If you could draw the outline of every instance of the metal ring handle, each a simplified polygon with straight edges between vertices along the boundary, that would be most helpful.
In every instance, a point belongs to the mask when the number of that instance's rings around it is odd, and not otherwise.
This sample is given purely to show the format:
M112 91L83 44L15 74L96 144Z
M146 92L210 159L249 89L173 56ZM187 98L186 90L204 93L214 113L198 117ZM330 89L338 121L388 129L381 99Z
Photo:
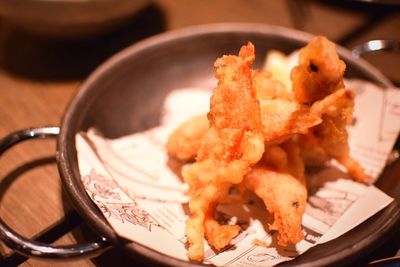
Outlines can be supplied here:
M14 231L0 218L0 239L10 248L18 253L28 257L35 257L51 259L69 259L83 257L90 257L98 255L104 252L108 248L110 247L106 239L102 237L98 240L90 243L84 244L61 246L56 246L26 239ZM0 140L0 156L8 149L14 145L25 140L36 138L57 137L60 131L59 127L43 127L41 128L32 128L19 131L10 134Z
M367 54L385 51L398 52L400 51L400 41L394 40L371 40L356 46L351 49L352 53L353 56L357 58Z

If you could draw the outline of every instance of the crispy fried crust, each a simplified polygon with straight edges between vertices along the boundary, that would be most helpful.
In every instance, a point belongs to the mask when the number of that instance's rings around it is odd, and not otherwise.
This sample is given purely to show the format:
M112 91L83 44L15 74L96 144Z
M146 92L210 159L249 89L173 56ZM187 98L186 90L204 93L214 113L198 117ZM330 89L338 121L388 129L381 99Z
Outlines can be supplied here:
M291 71L291 78L296 99L298 103L312 104L314 102L321 99L339 89L344 87L343 79L343 75L346 67L344 62L340 60L336 50L335 44L329 41L326 37L318 36L312 40L309 44L300 50L299 59L299 64Z
M201 114L203 115L198 115L190 119L179 126L172 132L168 139L166 147L169 156L174 158L182 162L194 160L201 145L202 140L205 134L209 127L209 123L206 114Z
M351 90L344 88L343 77L345 66L336 53L335 45L324 37L318 36L300 51L299 63L290 74L291 82L278 82L269 72L250 69L255 58L254 47L251 43L242 47L238 56L228 55L217 59L214 65L218 82L210 101L210 112L205 116L194 118L177 128L168 140L167 149L170 156L182 162L197 160L182 175L189 188L190 199L189 203L190 215L186 225L189 260L202 261L204 257L204 237L216 251L224 249L240 231L240 227L236 225L221 225L215 218L215 212L219 203L226 198L232 185L238 185L252 191L262 199L274 220L270 229L278 229L278 243L283 246L296 243L303 239L301 224L307 199L307 193L305 177L305 165L321 165L330 158L334 158L344 165L355 179L364 182L369 182L370 178L356 161L349 156L348 135L346 128L351 119L354 105L354 95ZM293 91L287 89L287 84L293 84Z
M258 162L264 151L264 146L259 106L253 87L251 66L255 58L253 45L249 44L241 48L239 56L223 56L215 61L216 77L219 82L213 93L210 102L210 111L208 115L210 126L205 135L197 155L196 162L182 175L190 188L190 197L189 206L191 215L187 222L186 233L189 246L188 252L190 260L201 261L204 255L203 239L205 235L205 222L206 224L208 241L216 250L225 247L238 232L238 228L220 226L213 218L213 212L220 199L226 195L231 184L239 184L243 179L244 175L248 173L253 165ZM218 231L223 229L223 235ZM222 235L224 239L217 239Z
M351 119L354 105L354 94L349 90L345 88L343 78L345 67L345 63L340 60L335 48L335 44L331 42L324 37L318 36L311 41L308 45L300 50L299 63L291 72L291 79L293 84L293 88L297 102L312 105L311 112L318 115L322 118L322 122L311 129L304 141L311 141L316 148L315 150L317 155L321 155L325 154L329 157L334 158L345 166L354 179L366 183L370 183L373 178L366 174L358 162L350 157L348 141L348 134L346 128ZM308 150L305 154L307 158L312 158L310 151L311 145L306 145Z
M298 243L304 238L303 232L301 227L302 217L305 211L307 196L307 191L304 170L304 165L300 155L300 151L296 143L289 139L285 143L270 149L266 147L266 151L275 151L263 157L263 161L259 162L246 177L244 181L245 185L262 199L268 211L273 217L273 225L269 228L278 230L278 245L285 246Z

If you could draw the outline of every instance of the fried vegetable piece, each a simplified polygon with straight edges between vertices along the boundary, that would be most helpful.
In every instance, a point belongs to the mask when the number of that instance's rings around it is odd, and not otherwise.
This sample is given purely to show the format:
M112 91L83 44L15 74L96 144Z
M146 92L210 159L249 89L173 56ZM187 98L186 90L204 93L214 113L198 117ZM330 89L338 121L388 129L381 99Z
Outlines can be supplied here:
M303 48L299 51L299 64L291 70L291 78L296 101L302 104L311 104L317 100L319 100L339 89L344 87L343 76L346 66L344 62L339 57L336 51L335 44L329 41L326 37L318 36L312 40Z
M205 219L204 226L205 224L205 236L208 242L212 247L218 251L222 249L228 245L235 236L237 236L241 229L240 225L222 225L216 220L214 216L216 209L216 205L211 205L208 209Z
M307 191L304 170L304 165L300 155L300 151L296 143L290 139L281 145L268 147L262 161L254 167L250 173L245 177L244 182L247 187L262 199L268 211L273 217L273 224L269 227L278 231L278 245L285 246L297 243L303 239L304 235L301 227L302 219L305 210L307 198Z
M268 71L262 71L254 74L254 84L256 89L257 97L260 102L260 109L265 141L268 144L280 143L294 134L299 133L307 133L308 129L322 122L319 114L314 114L310 112L310 107L296 102L292 94L285 89L282 83L274 79Z
M196 162L183 172L184 181L189 185L190 199L189 203L190 215L186 225L186 234L189 247L188 252L189 259L196 261L203 261L204 253L203 237L206 235L211 246L218 249L228 245L233 235L229 235L222 243L220 239L217 244L211 236L214 232L211 227L205 227L206 220L213 220L213 212L220 199L228 194L229 187L233 184L238 184L242 182L243 178L250 170L253 165L258 162L264 151L264 141L261 123L259 105L255 97L255 92L253 87L251 66L255 58L254 45L250 43L241 48L238 56L228 55L217 59L214 65L216 69L216 76L218 83L210 100L210 110L208 117L210 126L204 138L197 155ZM232 228L235 235L235 226L226 226L229 232Z
M171 134L168 139L166 147L169 156L174 158L182 162L194 160L200 147L203 138L205 134L209 127L209 124L206 113L193 117L176 128Z
M340 89L319 102L318 100L311 108L312 113L320 114L324 118L322 123L312 128L306 136L300 137L302 141L303 150L307 150L310 155L310 151L317 151L315 154L321 154L317 152L323 150L328 158L334 158L344 166L345 166L350 175L356 180L364 183L368 183L372 181L372 177L366 174L358 162L350 157L350 151L348 143L348 133L346 129L347 125L351 122L354 103L354 93L348 89Z
M272 76L270 72L266 71L254 71L253 80L258 100L259 99L267 99L265 100L277 99L294 100L294 96L291 89L287 89L283 83Z
M289 138L294 134L300 133L301 134L306 134L310 128L322 122L321 118L315 114L311 113L309 107L296 103L298 102L282 99L273 99L271 100L260 100L260 106L264 137L267 144L275 144L280 143Z
M297 133L307 133L309 128L318 124L323 120L316 114L309 112L309 106L298 104L279 81L273 80L271 76L267 71L257 72L253 75L253 84L256 91L256 96L260 103L261 118L262 122L264 136L266 143L279 143ZM167 151L170 156L175 158L182 162L190 161L195 159L197 152L209 126L206 115L200 115L190 119L178 127L170 136L167 143Z
M336 134L336 143L338 138L341 143L336 147L334 147L337 151L330 152L329 146L322 144L327 142L329 140L321 141L331 137L326 135L329 131L322 130L325 132L325 136L322 135L321 129L319 129L320 125L310 130L309 134L299 135L301 152L305 165L310 166L317 166L322 165L331 158L334 154L338 154L339 150L348 150L347 140L348 136L347 131L343 130L340 131L333 129L332 134ZM348 89L340 89L321 100L315 102L311 107L310 112L326 120L332 121L330 118L340 118L343 120L342 127L345 127L350 120L351 120L354 103L354 93ZM344 152L348 154L348 152L342 151L341 155Z
M324 37L318 36L312 40L309 44L300 50L299 57L299 64L291 71L291 77L296 100L300 103L312 104L311 111L322 116L322 123L312 128L309 133L310 136L302 138L305 141L309 141L313 144L307 148L312 150L313 145L318 156L322 156L324 151L328 157L334 158L344 165L355 180L367 183L373 179L366 174L358 162L350 157L348 141L348 134L346 128L351 119L354 103L354 94L349 90L343 89L344 85L343 76L345 68L345 63L340 60L335 48L335 44L331 42ZM306 152L308 158L312 158L310 150ZM334 93L339 90L343 90L336 94Z
M351 119L354 102L354 95L350 90L344 88L343 77L345 66L336 53L335 46L323 37L317 37L300 51L299 65L292 70L291 77L294 92L286 89L283 83L274 79L270 72L252 70L251 65L254 60L254 47L250 44L241 48L239 56L224 56L215 62L216 76L219 81L211 99L208 124L203 116L202 128L196 126L196 118L186 123L170 137L169 155L184 161L192 160L197 153L196 162L183 172L183 178L189 186L190 199L189 203L190 217L186 226L186 232L189 248L189 259L200 262L204 256L204 236L214 249L219 250L227 246L240 231L240 227L235 225L220 225L214 216L218 205L228 194L229 188L233 185L245 186L256 193L264 202L274 219L271 229L278 229L278 243L283 246L297 243L302 239L301 220L304 213L307 194L304 172L304 165L322 164L330 158L334 158L344 165L356 180L368 182L370 178L364 172L360 165L349 156L348 135L346 128ZM264 140L267 148L264 154Z
M278 81L282 83L287 94L293 97L292 85L292 81L290 79L290 74L292 66L291 65L290 60L283 52L275 50L271 50L267 53L262 70L269 71L272 75L272 80Z

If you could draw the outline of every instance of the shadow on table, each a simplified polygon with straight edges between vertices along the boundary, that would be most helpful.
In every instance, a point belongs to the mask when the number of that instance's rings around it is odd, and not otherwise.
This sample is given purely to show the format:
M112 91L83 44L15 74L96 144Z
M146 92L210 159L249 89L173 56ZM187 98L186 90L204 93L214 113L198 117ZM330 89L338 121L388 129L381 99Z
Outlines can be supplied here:
M33 35L8 25L9 29L7 31L7 26L1 29L6 32L0 40L0 68L12 74L30 79L42 81L57 81L82 80L100 64L112 55L126 47L140 40L158 33L165 31L165 22L163 12L155 5L149 5L140 12L135 15L126 23L113 31L91 39L69 40L54 39Z
M82 222L82 219L70 208L66 210L65 216L56 222L41 230L30 239L35 241L47 243L52 243L70 231ZM41 158L27 162L10 171L3 177L1 177L0 184L0 204L2 203L3 197L7 191L16 180L24 174L29 172L34 169L49 165L56 165L56 158L53 156ZM20 255L15 252L9 254L5 254L2 252L0 256L0 266L17 266L27 260L27 257ZM13 228L11 224L10 226L11 230Z
M72 210L69 200L64 191L62 191L62 199L65 212L64 216L44 229L40 229L39 232L29 239L39 242L50 244L54 242L66 234L71 232L74 236L79 244L83 244L89 241L98 239L98 236L94 232L83 220L76 211ZM34 169L49 165L56 165L56 158L53 156L41 158L27 162L17 167L6 174L0 181L0 204L2 201L3 197L6 192L18 178ZM110 249L101 255L91 260L97 266L132 266L133 260L115 249ZM9 267L14 267L19 265L29 259L15 252L12 252L8 254L1 252L0 257L0 266Z

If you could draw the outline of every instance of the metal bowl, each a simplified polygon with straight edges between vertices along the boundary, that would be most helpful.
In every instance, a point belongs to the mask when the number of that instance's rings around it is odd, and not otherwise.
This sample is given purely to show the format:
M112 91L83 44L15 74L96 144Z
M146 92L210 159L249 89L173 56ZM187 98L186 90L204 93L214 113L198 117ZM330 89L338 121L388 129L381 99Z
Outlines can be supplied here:
M237 53L240 46L250 41L255 45L258 58L255 65L260 67L267 51L271 49L277 49L287 53L304 46L313 36L306 33L280 27L257 24L238 24L232 23L197 26L161 34L142 41L120 52L98 68L81 86L79 91L68 107L63 118L58 136L57 155L58 167L61 175L64 188L78 212L102 239L93 244L91 251L98 250L107 246L112 246L122 251L137 261L141 261L153 266L199 266L199 264L179 260L162 254L137 243L125 240L118 236L86 193L79 173L75 141L76 134L92 127L96 128L109 138L114 138L144 130L159 124L161 117L161 106L167 94L176 88L195 87L205 85L214 74L213 63L215 59L223 54ZM282 266L324 266L329 265L338 266L350 263L369 253L387 239L400 227L400 180L398 176L400 162L397 161L390 166L378 180L377 186L395 199L393 203L357 227L337 239L315 247L290 262L283 263ZM393 86L389 80L364 60L354 58L349 50L338 46L338 52L347 65L346 77L364 79L385 87ZM24 240L23 246L12 244L15 240L10 229L0 224L0 233L6 230L0 237L20 252L29 256L40 255L54 258L59 256L60 250L54 249L54 254L48 253L52 249L39 249L43 244L34 243ZM27 132L25 138L33 136L32 132ZM48 135L57 135L59 131L54 131Z

